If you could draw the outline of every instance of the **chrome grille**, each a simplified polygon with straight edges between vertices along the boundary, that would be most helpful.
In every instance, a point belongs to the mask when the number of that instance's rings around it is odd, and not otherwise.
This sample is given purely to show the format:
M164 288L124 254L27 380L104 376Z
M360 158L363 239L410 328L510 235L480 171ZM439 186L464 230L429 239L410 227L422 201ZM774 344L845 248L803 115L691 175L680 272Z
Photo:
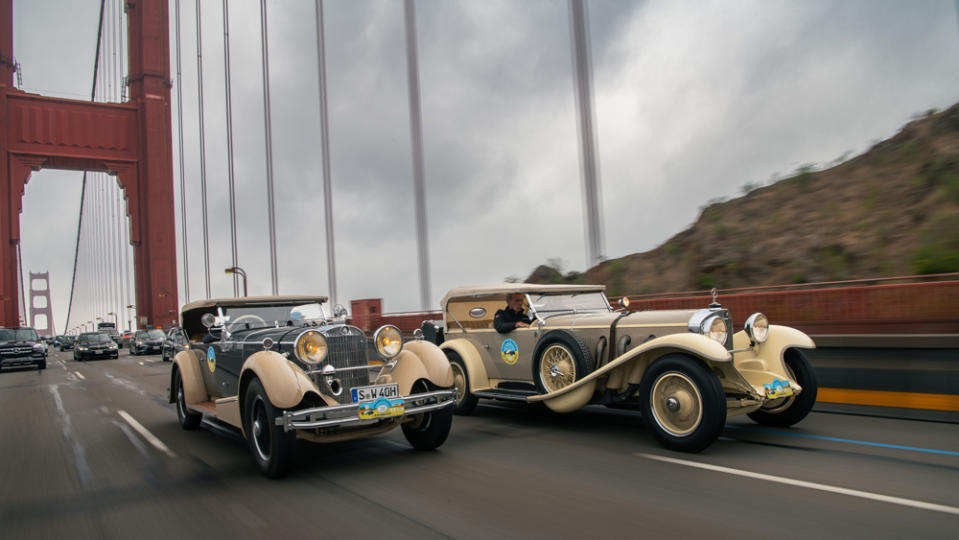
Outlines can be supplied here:
M343 327L337 327L325 333L329 355L323 365L331 365L335 368L358 367L367 365L368 361L367 351L368 347L366 335L358 329L347 326ZM343 390L339 396L332 396L341 404L351 403L351 388L370 385L370 370L362 369L337 372L335 376L339 380ZM326 384L324 380L317 381L322 389Z

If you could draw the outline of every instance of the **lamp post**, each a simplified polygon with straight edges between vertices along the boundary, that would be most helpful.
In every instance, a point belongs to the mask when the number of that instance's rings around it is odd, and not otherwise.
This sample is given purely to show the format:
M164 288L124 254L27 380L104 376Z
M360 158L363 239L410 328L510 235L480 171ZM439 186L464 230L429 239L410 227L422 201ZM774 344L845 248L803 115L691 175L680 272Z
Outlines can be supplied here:
M247 276L244 270L237 266L227 268L223 271L227 274L236 274L240 275L243 279L243 285L244 297L248 296L247 285Z
M111 311L107 313L107 316L113 316L115 320L114 319L114 324L116 328L118 325L118 317L116 313Z
M132 330L136 330L132 323L132 319L133 320L130 316L130 312L128 311L127 315L128 317L128 329L132 331ZM134 310L136 309L136 305L126 305L127 310Z

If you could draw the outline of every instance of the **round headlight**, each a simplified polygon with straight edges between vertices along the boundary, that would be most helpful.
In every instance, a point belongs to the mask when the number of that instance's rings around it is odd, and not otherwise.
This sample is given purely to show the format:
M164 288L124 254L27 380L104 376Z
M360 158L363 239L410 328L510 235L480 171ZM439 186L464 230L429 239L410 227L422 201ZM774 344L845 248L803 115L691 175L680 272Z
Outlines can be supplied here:
M711 316L704 320L701 326L701 330L704 335L722 344L725 344L727 333L727 328L725 322L719 316Z
M315 364L320 362L326 357L327 351L327 343L323 335L314 330L309 330L299 335L295 344L295 350L296 356L300 361L311 364Z
M394 358L401 350L403 345L401 332L395 326L387 325L378 329L374 334L374 339L377 352L381 355L387 358Z
M745 330L751 341L755 343L764 343L768 337L769 324L768 319L764 314L758 312L751 315L745 322Z

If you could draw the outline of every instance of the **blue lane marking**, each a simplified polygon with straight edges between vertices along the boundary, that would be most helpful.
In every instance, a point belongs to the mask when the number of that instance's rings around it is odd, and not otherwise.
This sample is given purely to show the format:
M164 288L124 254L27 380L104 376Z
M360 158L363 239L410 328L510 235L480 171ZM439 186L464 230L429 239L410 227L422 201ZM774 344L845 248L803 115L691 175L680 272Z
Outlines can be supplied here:
M739 429L749 431L781 435L820 440L886 448L921 452L952 456L959 456L959 452L931 449L890 444L846 439L814 435L782 431L744 426L733 425L727 424L725 427L729 429Z

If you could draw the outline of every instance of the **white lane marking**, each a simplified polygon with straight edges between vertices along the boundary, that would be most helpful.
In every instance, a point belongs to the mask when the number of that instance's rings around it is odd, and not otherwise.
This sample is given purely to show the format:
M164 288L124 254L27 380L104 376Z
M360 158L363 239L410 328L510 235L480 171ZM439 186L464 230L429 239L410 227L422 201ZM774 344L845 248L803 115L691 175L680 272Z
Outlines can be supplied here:
M176 454L168 448L165 444L125 411L119 409L118 413L125 421L152 445L159 450L165 453L170 457L175 458Z
M81 374L83 373L77 372L79 371L74 371L74 374L82 380L85 380L85 377Z
M775 476L708 464L642 453L637 453L636 455L647 459L681 465L761 480L839 494L921 509L956 515L959 515L959 507L955 507L944 505L867 492L858 490Z
M73 454L74 462L81 485L85 488L89 487L92 483L93 479L93 475L86 458L85 450L78 439L74 437L72 424L70 416L65 408L59 392L59 385L54 384L48 387L54 398L55 405L62 423L62 435L69 445Z

